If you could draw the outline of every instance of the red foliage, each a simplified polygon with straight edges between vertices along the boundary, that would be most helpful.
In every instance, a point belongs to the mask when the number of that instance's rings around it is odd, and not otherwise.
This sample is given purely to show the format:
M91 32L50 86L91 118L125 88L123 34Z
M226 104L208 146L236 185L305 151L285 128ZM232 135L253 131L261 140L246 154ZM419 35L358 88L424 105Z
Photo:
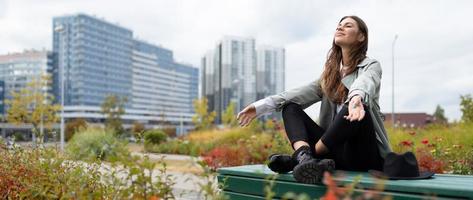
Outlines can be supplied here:
M417 155L416 155L418 162L420 170L421 171L429 171L437 173L443 173L445 167L445 163L441 160L437 159L432 155L428 149L424 148L420 148L418 149L417 150Z
M248 154L246 149L241 147L233 148L228 147L224 146L220 146L215 148L209 152L202 155L204 160L209 166L211 168L215 170L216 169L221 167L234 166L242 165L244 164Z
M2 163L0 166L0 196L2 199L8 197L18 198L21 193L26 189L26 184L39 175L39 172L29 167L25 164L23 160L17 159L14 155L3 152L0 152Z
M428 139L425 139L421 141L424 145L427 145L429 143Z

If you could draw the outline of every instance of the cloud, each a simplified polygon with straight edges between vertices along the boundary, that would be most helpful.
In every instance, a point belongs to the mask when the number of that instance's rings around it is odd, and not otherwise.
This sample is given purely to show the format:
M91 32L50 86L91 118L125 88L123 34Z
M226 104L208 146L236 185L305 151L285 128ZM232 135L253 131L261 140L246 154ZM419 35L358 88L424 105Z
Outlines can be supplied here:
M396 110L404 112L414 111L432 113L438 103L445 108L447 116L452 119L460 119L459 95L473 93L471 77L473 73L473 26L469 26L468 19L473 17L470 11L473 1L388 1L361 0L355 1L323 1L301 0L296 3L280 0L269 1L257 0L232 1L228 0L184 1L154 1L134 0L134 2L105 0L98 1L88 0L72 0L66 1L0 0L0 53L16 51L33 48L46 48L51 49L52 17L80 12L97 16L131 29L136 37L155 44L159 44L174 51L175 60L199 67L201 57L207 50L212 49L223 35L232 35L254 37L257 44L267 44L286 47L286 89L298 87L319 77L328 52L336 25L342 16L355 14L364 19L369 28L369 56L378 60L383 68L382 88L380 102L383 112L391 112L392 42L395 34L399 35L395 48L395 86ZM318 108L313 108L310 116L315 116Z

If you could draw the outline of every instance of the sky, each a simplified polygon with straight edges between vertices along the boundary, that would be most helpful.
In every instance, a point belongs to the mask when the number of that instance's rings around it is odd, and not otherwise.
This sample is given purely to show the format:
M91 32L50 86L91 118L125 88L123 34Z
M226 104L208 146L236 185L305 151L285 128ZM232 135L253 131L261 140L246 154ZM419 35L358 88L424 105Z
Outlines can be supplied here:
M383 70L380 102L381 112L392 112L393 39L397 33L398 37L394 46L394 82L395 112L423 112L432 114L438 104L444 108L446 116L451 120L461 119L460 102L460 95L473 94L473 26L471 22L473 1L436 1L432 0L418 1L401 0L343 1L317 1L301 0L291 1L273 0L269 1L257 0L172 0L158 0L154 1L138 0L128 1L107 0L0 0L0 54L11 52L19 52L25 49L52 49L52 17L81 13L93 15L133 30L135 37L172 50L176 61L189 64L200 69L200 58L225 35L251 37L256 40L256 45L269 45L285 47L286 53L286 90L306 84L320 76L328 51L331 46L336 25L344 15L357 15L365 21L369 29L369 42L368 57L379 60ZM306 111L315 118L319 108L315 105Z

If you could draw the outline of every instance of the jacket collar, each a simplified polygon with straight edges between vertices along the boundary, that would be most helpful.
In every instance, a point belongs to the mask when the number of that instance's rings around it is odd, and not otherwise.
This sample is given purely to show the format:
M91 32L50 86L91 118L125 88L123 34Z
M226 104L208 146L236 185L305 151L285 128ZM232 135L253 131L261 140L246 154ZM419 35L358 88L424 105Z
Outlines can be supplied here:
M373 60L368 57L366 57L356 66L359 67L364 67L369 64L373 62Z
M341 81L348 90L352 84L357 77L358 74L357 71L354 72L344 77ZM357 67L362 68L374 62L376 60L371 59L367 57L365 57L362 62L360 62L357 66Z

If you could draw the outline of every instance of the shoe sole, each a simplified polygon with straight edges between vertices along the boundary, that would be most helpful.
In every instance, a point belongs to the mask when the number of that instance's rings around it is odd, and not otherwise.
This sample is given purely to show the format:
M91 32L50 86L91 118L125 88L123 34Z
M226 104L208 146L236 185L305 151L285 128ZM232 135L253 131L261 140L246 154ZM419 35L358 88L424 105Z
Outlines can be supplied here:
M299 182L309 184L318 184L322 183L323 177L325 171L333 172L335 169L335 162L331 159L325 159L317 162L315 159L304 163L302 163L296 166L293 171L293 177Z

